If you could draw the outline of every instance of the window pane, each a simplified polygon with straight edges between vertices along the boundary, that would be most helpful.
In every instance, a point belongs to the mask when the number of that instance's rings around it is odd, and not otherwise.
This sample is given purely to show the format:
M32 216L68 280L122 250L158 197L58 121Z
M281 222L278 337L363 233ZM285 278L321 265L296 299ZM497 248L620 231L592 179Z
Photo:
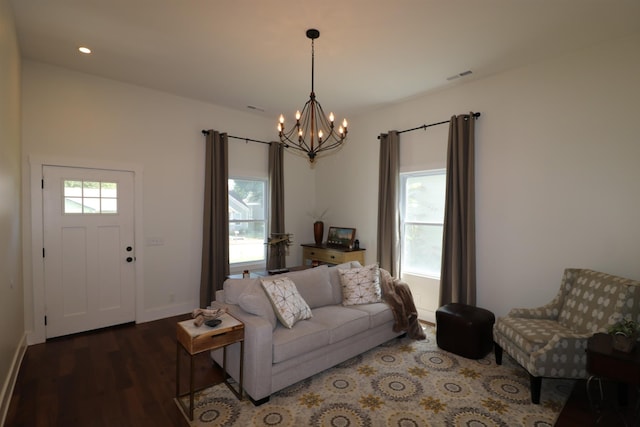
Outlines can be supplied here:
M241 179L233 178L228 180L229 192L229 245L230 263L260 263L266 261L266 181L257 179Z
M403 238L402 269L403 273L409 273L420 274L435 277L440 277L441 263L443 226L439 225L405 224Z
M238 263L265 260L265 222L262 221L258 222L244 222L240 223L234 222L230 222L229 226L230 240L229 251L230 263Z
M266 182L258 180L229 179L229 216L230 220L265 220L265 194Z
M66 180L64 182L64 197L82 197L82 181Z
M87 181L83 181L83 195L85 198L88 197L100 197L100 182Z
M64 202L64 212L68 214L69 213L82 213L82 199L80 198L75 198L65 197Z
M100 213L100 198L86 198L86 196L83 200L83 213L87 214L91 214Z
M104 198L116 198L117 196L117 183L103 182L101 184L101 196Z
M444 219L444 206L446 187L446 173L438 173L436 174L410 176L406 178L405 195L405 216L404 221L409 222L443 223Z

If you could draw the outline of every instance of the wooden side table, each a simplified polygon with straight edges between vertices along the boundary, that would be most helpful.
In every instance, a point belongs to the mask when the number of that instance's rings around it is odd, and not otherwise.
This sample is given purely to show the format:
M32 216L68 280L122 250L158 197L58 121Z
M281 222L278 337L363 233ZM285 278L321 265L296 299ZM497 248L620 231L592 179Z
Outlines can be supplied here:
M640 346L636 345L635 349L629 353L622 352L614 349L612 344L613 338L610 334L598 333L588 339L586 352L587 354L587 371L590 375L587 384L587 391L590 403L593 409L592 400L590 390L590 384L594 378L611 380L618 384L618 403L623 406L628 405L628 385L640 386ZM640 410L640 398L639 396L635 411L637 417ZM602 388L600 384L600 398L602 399Z
M244 348L244 324L226 312L218 318L223 322L216 327L212 328L205 325L197 327L193 324L193 320L182 321L177 324L176 379L176 396L178 403L193 421L194 399L194 393L198 390L194 390L194 367L193 356L202 352L223 348L223 360L224 382L239 400L243 399L243 370ZM238 390L233 387L228 380L226 351L228 346L240 342L240 368ZM190 356L189 393L181 393L180 386L180 361L181 348ZM181 398L189 395L189 408L187 408Z

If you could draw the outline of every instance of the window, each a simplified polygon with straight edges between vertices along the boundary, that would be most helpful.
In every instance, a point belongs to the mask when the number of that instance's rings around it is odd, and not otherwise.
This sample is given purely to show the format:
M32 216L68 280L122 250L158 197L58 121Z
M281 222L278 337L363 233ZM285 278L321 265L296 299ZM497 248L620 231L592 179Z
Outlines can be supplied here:
M439 278L441 267L442 240L446 186L446 170L401 173L401 272Z
M266 199L267 180L259 179L232 178L228 179L229 202L229 250L230 264L241 264L245 265L254 264L264 265L266 258L266 210L267 206Z
M64 188L63 194L64 200L64 214L118 214L117 183L113 182L70 180L63 180Z

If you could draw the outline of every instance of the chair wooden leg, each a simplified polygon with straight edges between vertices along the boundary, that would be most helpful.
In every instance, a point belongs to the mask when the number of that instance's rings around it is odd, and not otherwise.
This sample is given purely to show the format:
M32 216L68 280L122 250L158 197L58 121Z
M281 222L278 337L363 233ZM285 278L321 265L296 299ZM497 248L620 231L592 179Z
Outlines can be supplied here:
M494 350L496 363L497 365L501 365L502 363L503 349L495 342L494 343Z
M531 375L530 376L531 397L532 403L536 404L540 404L541 384L542 377L538 377Z

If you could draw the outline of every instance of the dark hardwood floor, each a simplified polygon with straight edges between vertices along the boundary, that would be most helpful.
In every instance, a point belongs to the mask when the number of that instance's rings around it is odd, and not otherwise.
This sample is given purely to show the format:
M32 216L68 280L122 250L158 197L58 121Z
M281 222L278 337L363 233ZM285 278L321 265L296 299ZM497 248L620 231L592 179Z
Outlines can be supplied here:
M175 393L176 359L176 322L190 318L189 314L136 325L131 324L55 339L28 348L19 373L7 417L5 426L101 426L189 426L173 400ZM217 368L213 369L207 351L196 356L196 377L201 383L218 382L223 378ZM187 389L188 357L182 352L181 365L183 391Z
M43 344L31 346L27 349L16 383L5 426L63 426L67 427L116 426L166 426L189 427L173 400L175 393L176 353L175 322L189 318L189 314L136 325L131 324L50 340ZM578 382L556 425L562 427L585 426L595 425L596 418L589 408L584 382ZM196 376L202 385L221 381L221 374L218 368L213 368L206 351L196 357ZM622 425L621 419L608 409L598 426ZM186 374L180 382L186 387L187 358L183 353L181 371ZM626 418L631 421L629 413Z

